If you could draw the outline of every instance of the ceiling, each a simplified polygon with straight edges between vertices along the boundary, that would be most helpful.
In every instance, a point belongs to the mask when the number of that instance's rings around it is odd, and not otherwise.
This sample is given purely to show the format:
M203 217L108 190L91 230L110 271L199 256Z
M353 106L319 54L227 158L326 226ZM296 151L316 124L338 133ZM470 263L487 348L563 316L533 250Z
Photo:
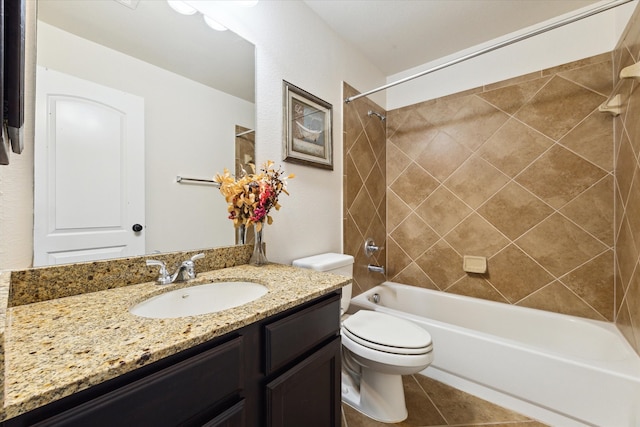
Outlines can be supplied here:
M401 72L553 18L600 2L596 0L341 0L305 0L306 4L318 14L334 31L364 54L373 64L387 76Z
M592 0L304 0L307 5L338 34L360 51L387 77L573 11L607 1ZM179 15L170 9L164 0L139 0L135 9L123 6L122 1L39 0L38 18L99 43L104 44L195 80L248 100L253 100L254 84L254 47L230 31L219 33L208 28L199 15L187 16ZM237 78L239 73L246 73L238 84Z

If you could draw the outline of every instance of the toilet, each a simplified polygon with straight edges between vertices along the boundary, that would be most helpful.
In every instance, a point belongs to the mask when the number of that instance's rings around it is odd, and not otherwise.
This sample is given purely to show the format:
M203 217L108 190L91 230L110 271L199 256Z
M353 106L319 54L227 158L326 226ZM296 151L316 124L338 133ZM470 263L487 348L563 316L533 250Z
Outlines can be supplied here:
M431 337L428 332L412 322L376 311L360 310L353 314L347 314L352 292L352 284L342 288L341 311L342 364L342 401L370 418L386 423L397 423L407 418L407 412L402 381L402 376L418 373L430 365L433 359L433 349ZM354 257L348 255L333 253L326 253L295 260L292 266L348 276L352 278Z

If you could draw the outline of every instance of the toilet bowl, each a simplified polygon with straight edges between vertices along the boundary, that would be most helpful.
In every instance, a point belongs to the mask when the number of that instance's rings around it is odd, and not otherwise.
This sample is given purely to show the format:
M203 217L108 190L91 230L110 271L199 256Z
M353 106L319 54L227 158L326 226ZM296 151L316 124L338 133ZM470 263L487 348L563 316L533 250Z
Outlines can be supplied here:
M351 298L352 284L344 286L341 302L342 372L342 401L371 418L386 423L400 422L408 417L402 382L402 375L410 375L422 371L433 361L433 346L429 333L412 322L383 313L363 310L350 315L346 313ZM351 277L353 269L353 257L348 255L329 253L300 259L293 261L294 266L345 275Z

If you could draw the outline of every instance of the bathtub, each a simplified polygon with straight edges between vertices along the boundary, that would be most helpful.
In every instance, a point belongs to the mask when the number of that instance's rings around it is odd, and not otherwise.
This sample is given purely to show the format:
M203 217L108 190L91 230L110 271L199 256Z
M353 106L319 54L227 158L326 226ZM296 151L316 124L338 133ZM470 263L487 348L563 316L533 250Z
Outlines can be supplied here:
M365 309L385 312L414 321L428 331L432 337L434 348L434 361L422 374L552 426L570 427L589 426L616 427L640 427L640 358L613 324L462 296L389 282L386 282L352 299L349 312Z

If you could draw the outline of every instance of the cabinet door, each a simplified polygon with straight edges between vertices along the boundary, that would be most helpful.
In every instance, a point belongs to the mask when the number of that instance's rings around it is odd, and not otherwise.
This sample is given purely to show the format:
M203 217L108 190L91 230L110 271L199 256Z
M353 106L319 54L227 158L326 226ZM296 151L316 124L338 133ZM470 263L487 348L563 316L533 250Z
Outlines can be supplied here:
M180 425L202 425L201 422L189 421L205 416L210 412L215 412L217 406L239 394L243 386L243 376L241 362L243 355L243 338L238 337L160 371L33 425L40 427L104 427L125 426L148 427L174 427ZM234 426L239 424L218 424L222 426Z
M336 337L333 341L266 385L267 427L340 427L340 378L341 372L340 337Z

